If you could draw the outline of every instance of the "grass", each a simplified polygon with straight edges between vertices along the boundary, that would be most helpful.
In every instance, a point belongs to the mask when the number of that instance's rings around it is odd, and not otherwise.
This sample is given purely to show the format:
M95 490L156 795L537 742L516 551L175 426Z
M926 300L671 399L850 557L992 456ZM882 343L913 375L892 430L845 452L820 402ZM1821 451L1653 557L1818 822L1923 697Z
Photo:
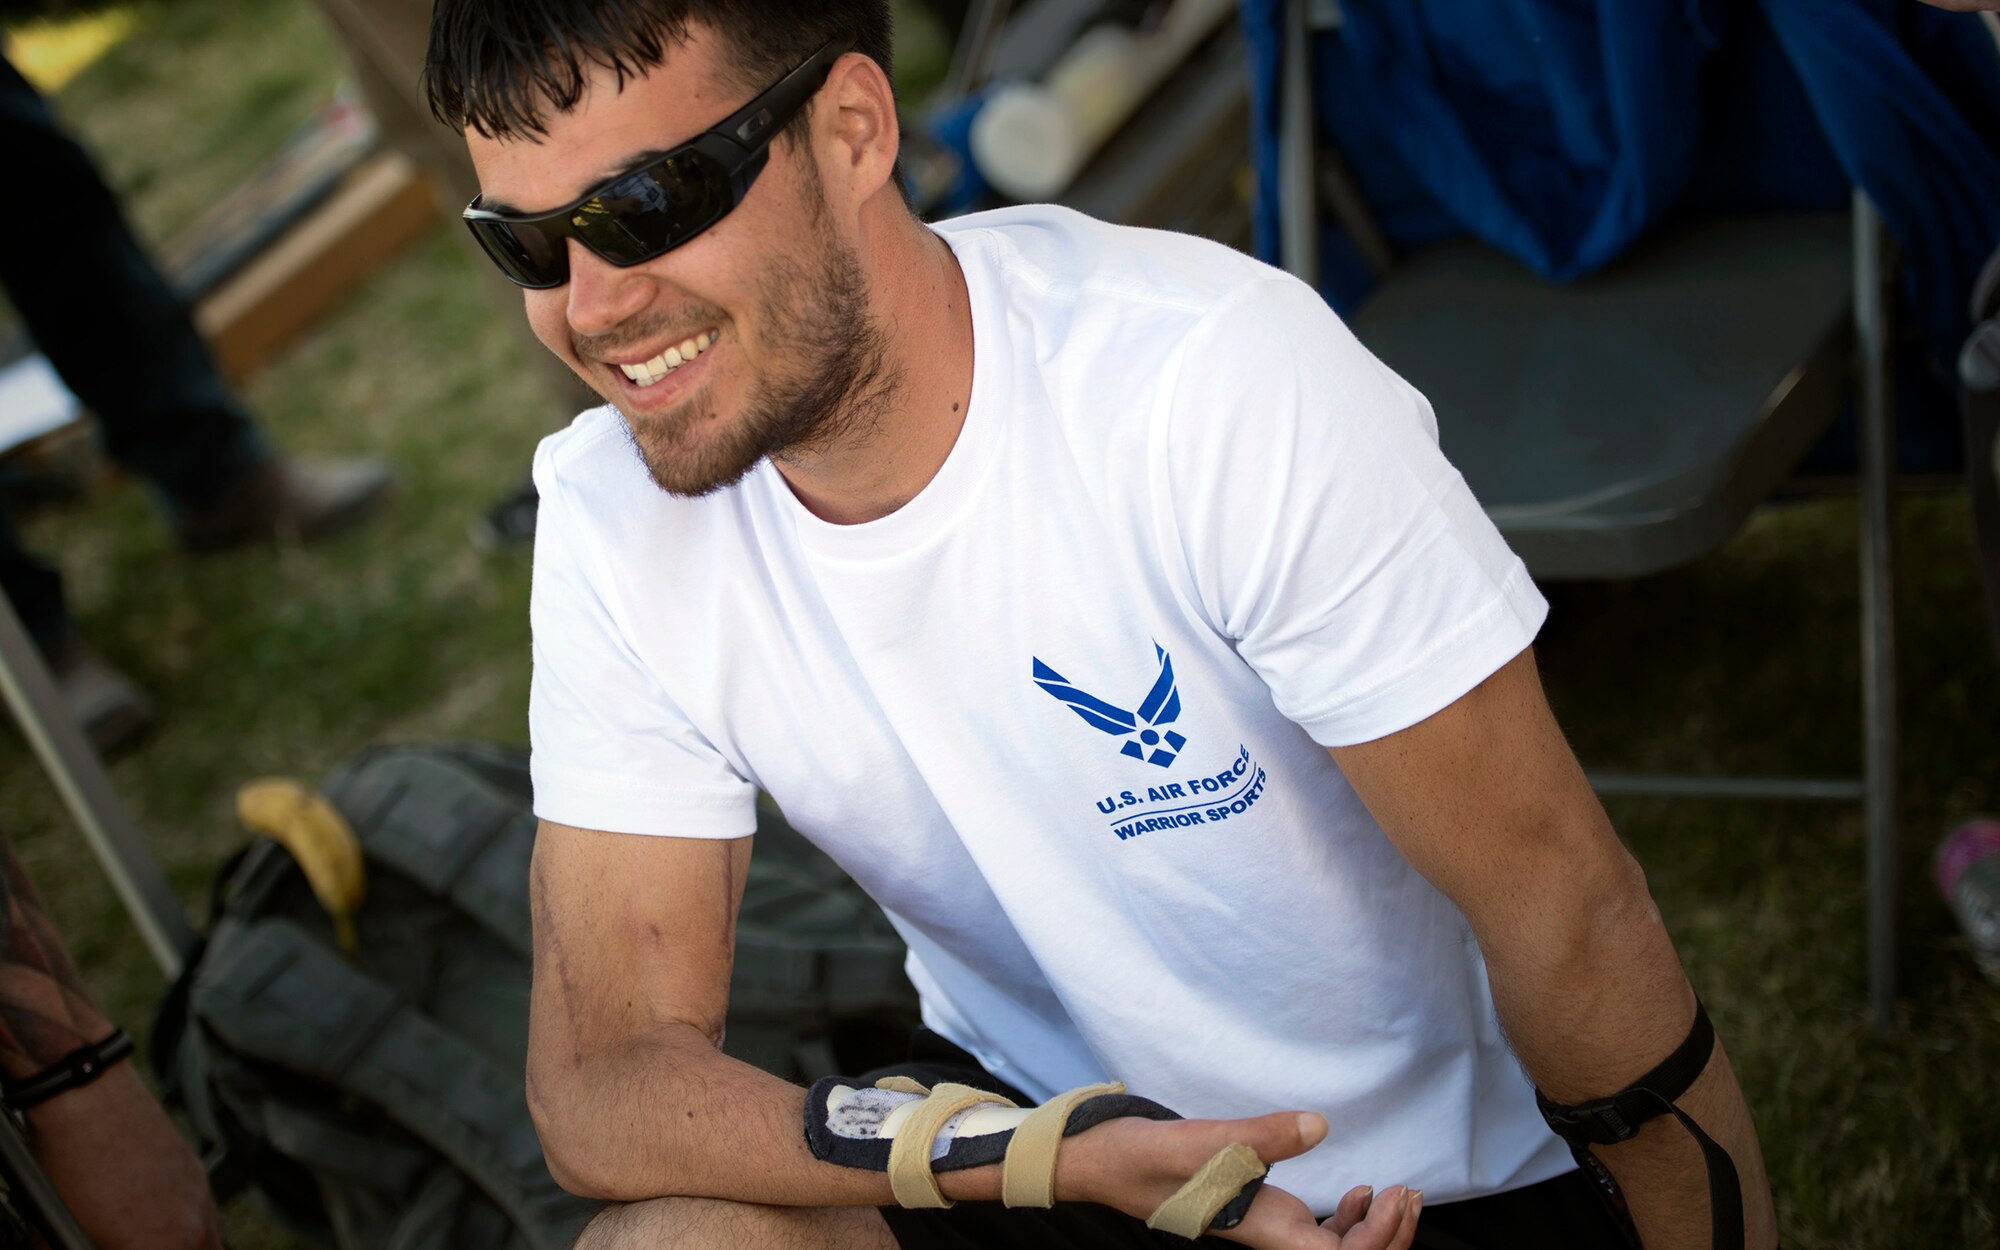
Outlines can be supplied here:
M439 232L373 282L345 310L249 387L248 397L274 435L296 451L366 450L392 460L402 472L402 495L381 523L325 544L190 559L175 552L137 489L121 488L86 509L40 515L25 530L33 549L59 555L84 635L157 698L164 722L146 748L113 765L112 778L185 900L198 907L215 866L241 842L230 808L236 785L271 772L311 778L370 740L524 739L527 678L526 557L485 559L466 542L467 524L492 497L521 478L533 443L551 425L511 331L487 305L457 241ZM94 990L113 1017L139 1032L161 988L152 966L20 742L0 740L0 813ZM274 1250L291 1244L241 1202L228 1213L231 1246Z
M291 0L239 0L235 3L147 0L85 20L83 28L123 27L124 37L106 46L62 87L57 98L62 115L82 131L112 185L120 190L139 235L156 244L171 238L208 204L253 173L338 82L342 71L333 40L313 5ZM20 40L30 50L68 45L75 23L24 28Z
M465 525L524 470L532 444L552 423L515 329L443 226L253 382L247 396L275 435L292 449L379 453L402 467L403 496L381 524L325 545L191 559L174 552L138 489L119 486L82 508L39 514L24 529L34 548L60 557L85 634L159 699L165 723L147 748L113 765L112 777L190 906L239 837L229 812L234 787L259 773L314 774L377 739L523 738L527 678L526 557L482 558L465 543ZM1860 815L1845 806L1620 800L1611 813L1643 862L1687 963L1728 1043L1758 1119L1787 1247L1991 1246L2000 1236L2000 990L1979 981L1928 879L1928 850L1955 821L2000 808L2000 674L1985 643L1962 498L1935 494L1905 499L1900 523L1904 994L1895 1036L1874 1038L1865 1017ZM1558 587L1540 653L1551 695L1582 757L1591 765L1839 774L1856 769L1859 729L1854 506L1835 499L1767 510L1717 553L1675 573L1625 584ZM101 153L148 237L162 238L261 160L339 77L331 44L298 0L179 0L133 9L132 34L75 77L58 102ZM151 963L18 738L0 732L0 816L109 1012L142 1032L160 990ZM232 1246L280 1250L293 1244L240 1202L226 1214ZM936 74L936 40L910 68Z
M1900 510L1901 850L1904 959L1897 1033L1877 1039L1866 1022L1862 823L1852 806L1627 800L1611 803L1611 816L1644 865L1689 970L1726 1040L1757 1117L1787 1247L1991 1245L2000 1237L2000 990L1979 979L1930 879L1929 852L1945 829L2000 806L2000 754L1993 730L2000 689L1977 596L1963 499L1953 495L1905 497ZM1541 653L1552 699L1580 754L1589 764L1763 773L1854 774L1859 756L1857 518L1851 499L1766 510L1716 554L1671 574L1622 585L1559 587Z

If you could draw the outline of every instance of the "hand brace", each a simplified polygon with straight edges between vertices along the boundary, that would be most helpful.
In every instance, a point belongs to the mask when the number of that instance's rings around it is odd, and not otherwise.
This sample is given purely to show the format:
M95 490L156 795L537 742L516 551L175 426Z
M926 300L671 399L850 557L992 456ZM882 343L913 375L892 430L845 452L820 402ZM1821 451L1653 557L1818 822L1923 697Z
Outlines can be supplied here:
M1056 1159L1061 1140L1110 1119L1131 1116L1160 1121L1183 1118L1157 1102L1128 1094L1121 1083L1090 1085L1066 1092L1038 1108L1023 1109L1001 1095L947 1082L929 1089L906 1077L890 1077L870 1089L843 1077L827 1077L813 1085L806 1104L806 1137L816 1158L844 1166L888 1172L896 1202L907 1208L944 1208L953 1205L940 1191L934 1174L1002 1162L1002 1202L1009 1207L1052 1207ZM1148 1218L1148 1227L1193 1239L1205 1231L1232 1229L1242 1221L1268 1169L1250 1148L1235 1143L1218 1152Z

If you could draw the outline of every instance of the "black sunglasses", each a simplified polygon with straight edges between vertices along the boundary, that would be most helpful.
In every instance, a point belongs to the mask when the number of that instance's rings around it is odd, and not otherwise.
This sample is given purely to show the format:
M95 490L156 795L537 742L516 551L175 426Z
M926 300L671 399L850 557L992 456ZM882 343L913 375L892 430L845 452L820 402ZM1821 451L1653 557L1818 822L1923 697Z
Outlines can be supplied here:
M564 208L536 216L508 215L481 208L477 197L464 211L463 219L488 256L510 281L532 290L563 286L570 277L565 239L573 238L608 263L622 268L644 263L690 240L738 206L768 161L770 142L824 83L834 62L852 47L853 40L835 39L723 122L645 166L614 177Z

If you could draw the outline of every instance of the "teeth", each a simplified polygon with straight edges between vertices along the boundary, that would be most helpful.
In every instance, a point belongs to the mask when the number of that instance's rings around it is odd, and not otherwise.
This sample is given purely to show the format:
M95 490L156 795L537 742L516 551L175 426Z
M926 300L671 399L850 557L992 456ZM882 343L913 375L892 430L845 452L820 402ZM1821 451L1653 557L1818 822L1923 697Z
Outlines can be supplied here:
M668 348L658 356L636 365L619 365L628 379L643 388L655 384L675 369L690 361L713 345L717 337L717 331L707 331L702 334L685 340Z

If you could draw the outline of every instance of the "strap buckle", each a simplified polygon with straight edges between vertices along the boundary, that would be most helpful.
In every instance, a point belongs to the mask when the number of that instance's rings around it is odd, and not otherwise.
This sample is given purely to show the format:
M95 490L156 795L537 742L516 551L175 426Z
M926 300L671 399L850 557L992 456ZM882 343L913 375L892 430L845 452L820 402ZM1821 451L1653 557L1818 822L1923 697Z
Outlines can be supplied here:
M1612 1097L1572 1106L1553 1103L1537 1090L1538 1107L1552 1131L1573 1147L1584 1144L1613 1145L1635 1138L1643 1124L1672 1110L1667 1101L1650 1089L1630 1088Z
M1566 1142L1581 1167L1586 1168L1636 1248L1640 1242L1615 1179L1589 1149L1590 1145L1614 1145L1634 1138L1643 1124L1663 1116L1673 1116L1700 1146L1708 1176L1711 1216L1711 1245L1718 1250L1742 1250L1743 1209L1739 1177L1730 1154L1675 1104L1703 1072L1715 1046L1713 1027L1697 998L1695 1018L1685 1041L1666 1059L1627 1088L1610 1097L1570 1106L1555 1103L1536 1089L1537 1106L1552 1131Z

